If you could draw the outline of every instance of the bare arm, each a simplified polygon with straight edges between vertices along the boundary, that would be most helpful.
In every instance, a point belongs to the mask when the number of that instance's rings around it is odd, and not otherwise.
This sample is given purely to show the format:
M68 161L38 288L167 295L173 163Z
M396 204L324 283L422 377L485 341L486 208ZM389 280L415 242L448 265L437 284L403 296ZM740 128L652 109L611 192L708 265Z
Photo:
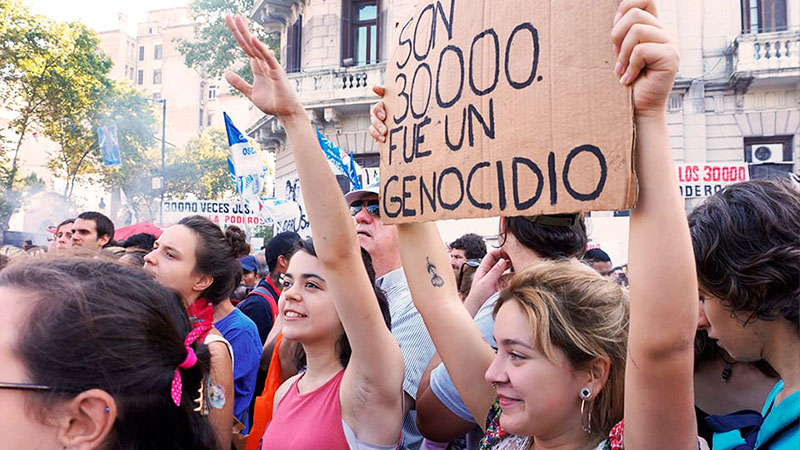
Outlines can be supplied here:
M240 45L250 58L255 81L252 86L233 73L225 74L228 81L265 113L275 115L285 127L297 168L301 184L318 186L315 195L306 198L305 205L310 220L317 255L324 268L324 274L342 325L352 345L352 354L340 389L343 418L360 418L349 423L361 438L373 443L392 442L382 437L399 435L401 420L402 385L404 369L402 355L396 342L384 322L373 288L363 264L354 224L338 185L320 147L310 121L283 70L270 50L251 36L243 18L227 19L228 25Z
M404 224L398 226L401 256L410 291L415 305L422 317L439 354L448 370L458 391L477 423L483 424L495 397L495 392L483 377L494 357L494 352L482 338L481 334L471 317L460 301L455 284L455 277L449 265L449 259L434 223Z
M235 394L233 382L233 370L231 358L228 349L227 345L221 342L213 342L209 345L209 349L211 356L211 382L212 386L218 386L222 387L224 394L225 402L223 408L216 408L211 406L209 412L209 419L214 429L219 444L219 448L223 450L229 449L231 445L232 434L234 415L233 416L234 398Z
M678 65L677 43L656 18L655 5L652 0L624 0L620 6L621 18L616 22L612 34L623 72L623 82L633 84L637 138L636 171L640 182L638 202L631 215L629 256L631 307L629 338L625 385L625 447L631 449L698 449L693 390L693 341L697 318L697 286L688 224L675 177L666 121L666 104Z
M475 424L465 420L453 413L441 402L430 387L430 376L433 369L437 367L441 361L438 354L434 354L419 383L417 394L417 417L416 421L419 430L425 438L438 442L449 442L476 428Z

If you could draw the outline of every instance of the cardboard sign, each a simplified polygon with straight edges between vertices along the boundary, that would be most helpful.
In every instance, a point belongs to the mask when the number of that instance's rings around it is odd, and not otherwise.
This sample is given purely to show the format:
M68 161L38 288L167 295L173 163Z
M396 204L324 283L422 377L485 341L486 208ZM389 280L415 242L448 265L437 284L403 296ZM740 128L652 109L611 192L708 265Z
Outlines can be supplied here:
M630 208L635 192L632 173L633 119L630 90L620 85L613 71L615 60L609 35L619 0L584 2L513 0L430 0L420 5L412 17L397 28L394 52L386 67L387 142L381 145L381 204L384 223L398 223L474 217L505 216Z
M676 165L679 187L682 197L687 198L695 198L708 197L730 184L749 180L749 169L747 163L686 163Z

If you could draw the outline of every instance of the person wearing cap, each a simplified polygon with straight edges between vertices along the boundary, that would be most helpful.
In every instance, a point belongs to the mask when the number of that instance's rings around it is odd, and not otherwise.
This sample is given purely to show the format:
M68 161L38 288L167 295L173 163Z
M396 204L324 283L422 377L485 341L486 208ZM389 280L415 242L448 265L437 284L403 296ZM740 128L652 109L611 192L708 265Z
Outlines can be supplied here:
M485 340L495 347L493 308L499 296L503 275L509 271L521 271L545 260L577 260L584 254L588 240L583 217L579 214L556 214L535 216L501 217L499 224L500 248L493 249L482 260L474 275L471 290L464 303ZM424 373L416 395L417 423L419 430L427 440L435 442L450 442L464 437L467 449L478 449L483 433L456 389L451 377L437 355L433 356ZM385 137L386 127L383 121L387 115L382 101L372 108L370 133L378 142ZM382 96L383 87L375 87L375 92ZM394 243L397 247L397 237L394 233ZM398 253L398 267L402 264ZM373 198L377 203L377 193ZM364 212L359 211L359 215L364 216Z
M255 257L254 255L247 255L239 259L240 264L242 268L242 278L239 285L231 295L231 301L235 307L254 289L259 280L258 277L258 269Z
M275 236L267 243L265 251L269 273L255 285L255 286L237 306L247 316L256 324L262 345L264 344L272 328L278 313L277 303L281 292L280 276L285 273L288 266L288 262L301 239L296 232L282 232ZM254 256L248 255L250 259L242 263L244 271L250 270L255 274L257 270L257 262Z
M376 283L386 294L389 303L391 319L391 331L401 348L405 364L405 376L403 384L406 414L404 418L401 448L418 449L422 444L422 437L417 427L416 398L419 384L426 366L434 352L433 344L421 316L413 304L402 267L396 227L382 223L378 201L379 186L377 182L360 189L356 189L347 193L345 198L356 224L356 230L360 245L371 255L377 278Z

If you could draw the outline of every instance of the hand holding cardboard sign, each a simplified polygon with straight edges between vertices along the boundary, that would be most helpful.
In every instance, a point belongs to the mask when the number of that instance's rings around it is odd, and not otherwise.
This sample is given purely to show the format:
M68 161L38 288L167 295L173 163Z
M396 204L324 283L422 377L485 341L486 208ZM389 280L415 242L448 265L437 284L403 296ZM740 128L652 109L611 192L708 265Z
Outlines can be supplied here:
M245 19L238 15L234 17L226 16L225 22L228 28L234 36L241 49L246 53L250 60L253 77L253 85L248 83L235 73L229 72L225 74L226 80L235 88L245 95L256 106L265 113L276 116L283 122L295 115L304 113L304 109L289 81L282 67L275 58L274 53L250 34Z
M656 6L653 0L625 0L620 4L612 32L613 45L618 57L615 72L621 77L620 82L627 85L633 84L634 109L637 116L661 114L665 111L667 101L679 63L679 49L677 40L657 18Z
M384 102L381 100L371 108L369 133L376 142L384 142L388 131L384 122L386 118L386 114ZM380 85L375 85L372 89L376 94L383 98L386 89Z

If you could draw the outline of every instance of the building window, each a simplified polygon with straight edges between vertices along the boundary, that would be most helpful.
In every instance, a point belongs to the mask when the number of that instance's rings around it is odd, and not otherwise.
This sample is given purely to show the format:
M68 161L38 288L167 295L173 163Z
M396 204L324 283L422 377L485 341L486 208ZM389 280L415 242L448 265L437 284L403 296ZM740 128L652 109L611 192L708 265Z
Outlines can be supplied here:
M786 0L741 0L742 33L745 34L765 33L783 31L787 31L787 9Z
M297 20L287 31L286 62L285 68L287 73L293 73L301 71L301 61L302 49L301 45L302 39L302 15L300 15Z
M162 82L162 73L161 69L155 69L153 73L153 84L161 84Z
M161 44L159 44L154 46L154 59L157 60L161 60L163 56L163 48Z
M201 108L199 111L199 128L202 129L204 125L204 110Z
M217 86L215 85L209 85L208 92L208 99L211 100L216 99L217 93Z
M342 18L342 62L343 66L374 64L378 62L379 54L379 38L380 34L378 17L380 9L380 0L344 0L342 3L343 7Z
M144 60L145 52L145 48L144 46L140 46L139 49L138 61L142 61Z
M143 85L143 82L144 72L141 68L139 71L138 69L138 75L137 84L139 85Z
M792 172L793 167L792 136L776 136L772 137L748 137L744 139L744 159L749 164L750 179L769 178L776 176L782 176Z

